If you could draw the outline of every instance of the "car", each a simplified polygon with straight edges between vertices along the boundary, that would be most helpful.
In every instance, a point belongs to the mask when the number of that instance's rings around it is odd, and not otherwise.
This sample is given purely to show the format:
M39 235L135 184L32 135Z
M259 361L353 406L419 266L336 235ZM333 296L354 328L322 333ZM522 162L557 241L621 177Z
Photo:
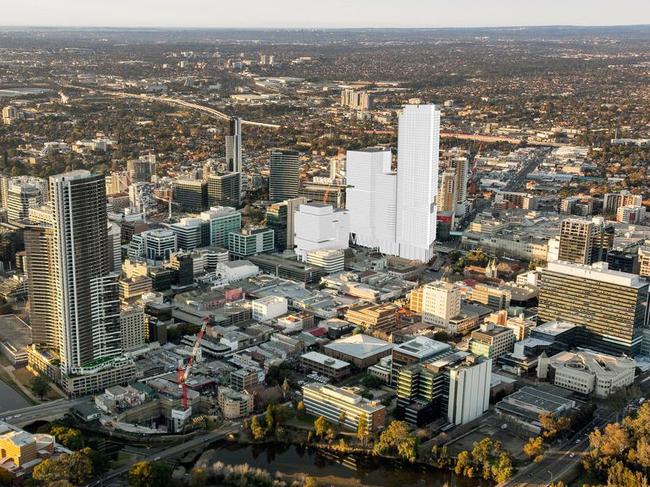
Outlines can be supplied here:
M578 438L575 443L578 444L582 441L580 440L582 439Z
M571 452L570 456L569 454L570 458L574 458L575 457L575 453L573 452Z

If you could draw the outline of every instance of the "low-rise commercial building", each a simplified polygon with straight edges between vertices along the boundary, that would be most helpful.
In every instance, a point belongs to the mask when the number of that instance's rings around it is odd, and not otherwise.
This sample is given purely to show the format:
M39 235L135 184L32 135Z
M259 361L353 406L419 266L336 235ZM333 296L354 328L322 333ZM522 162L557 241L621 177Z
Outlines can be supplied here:
M392 344L383 340L364 334L354 334L334 341L324 346L323 350L326 355L333 357L352 363L356 369L363 370L375 364L382 358L390 355L393 348Z
M379 402L366 399L344 388L313 383L302 386L303 398L307 413L317 417L322 416L333 424L339 424L341 417L345 417L342 426L351 430L357 430L360 420L365 422L365 429L369 432L376 432L383 428L386 417L386 408Z
M286 314L288 310L288 302L286 298L279 296L268 296L253 301L252 306L252 316L255 321L267 321Z
M572 409L576 407L576 402L565 395L558 389L551 391L537 387L527 386L507 396L496 405L496 411L498 415L511 422L535 434L539 434L542 429L539 417L542 414L565 415Z
M377 305L373 304L361 305L351 308L346 313L346 320L365 329L382 331L388 333L397 328L397 312L399 307L391 303L385 304Z
M225 419L236 419L248 416L253 412L254 404L253 396L249 394L239 392L227 387L219 387L217 394L217 402L222 413Z
M333 358L317 352L312 351L302 355L301 360L302 367L307 370L312 371L334 380L339 380L349 375L352 366L347 362Z
M469 343L469 351L474 354L495 360L498 358L511 352L514 346L515 338L513 331L509 328L497 326L492 323L483 323L479 330L472 331Z

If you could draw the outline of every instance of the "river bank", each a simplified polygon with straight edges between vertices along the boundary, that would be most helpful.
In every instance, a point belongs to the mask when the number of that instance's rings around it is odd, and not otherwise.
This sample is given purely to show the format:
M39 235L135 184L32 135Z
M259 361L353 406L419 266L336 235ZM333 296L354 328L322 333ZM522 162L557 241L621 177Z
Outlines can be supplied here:
M344 487L368 486L381 487L402 487L414 485L429 487L488 487L494 484L482 480L457 476L453 472L436 469L425 464L417 463L413 464L356 452L352 453L340 453L333 450L310 445L300 445L272 442L249 444L222 440L202 453L198 460L184 464L185 468L199 467L208 470L218 462L228 465L239 465L245 463L252 467L266 470L270 473L292 479L307 477L315 478L321 486Z

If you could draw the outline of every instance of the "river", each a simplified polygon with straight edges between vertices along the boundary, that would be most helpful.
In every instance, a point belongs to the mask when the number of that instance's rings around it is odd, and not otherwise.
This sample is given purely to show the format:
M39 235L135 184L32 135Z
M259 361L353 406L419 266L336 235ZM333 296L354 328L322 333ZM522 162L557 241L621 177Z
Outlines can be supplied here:
M31 405L26 399L10 386L1 380L0 381L0 413L25 407Z
M342 455L319 451L315 449L283 444L245 446L232 443L221 443L214 446L214 452L210 457L208 465L218 461L231 465L247 463L251 466L264 469L273 474L279 472L289 475L302 473L318 479L321 486L337 486L408 487L412 486L433 487L489 487L492 483L457 476L450 472L431 469L372 458L356 458L350 455Z

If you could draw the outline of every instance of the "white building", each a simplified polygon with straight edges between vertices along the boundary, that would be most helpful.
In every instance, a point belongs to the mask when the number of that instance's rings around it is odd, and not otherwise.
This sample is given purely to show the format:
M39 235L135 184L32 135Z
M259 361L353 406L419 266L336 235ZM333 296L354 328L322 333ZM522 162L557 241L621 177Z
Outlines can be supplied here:
M347 210L336 210L330 205L325 205L321 203L307 203L300 206L294 217L295 233L295 252L301 260L306 261L308 252L317 250L332 249L347 249L349 238L349 216Z
M457 425L464 424L480 417L488 410L489 406L491 379L492 359L483 360L470 355L463 363L449 366L449 383L448 406L447 414L449 423Z
M610 355L588 351L581 351L573 352L565 351L551 357L540 356L538 367L538 378L548 378L554 385L585 394L593 393L598 397L606 397L615 392L620 388L630 386L634 381L636 364L633 359L625 357L615 357Z
M440 121L440 112L435 105L406 105L399 118L396 223L396 239L399 246L399 257L427 262L433 257L433 246L436 236L436 213L435 198L437 193Z
M14 177L9 179L7 185L7 216L9 220L15 221L27 218L31 208L37 209L47 201L47 185L43 179L26 176L19 177Z
M321 267L328 273L334 273L344 271L345 259L343 250L337 249L323 249L307 252L307 263Z
M260 271L259 267L246 260L237 260L239 261L221 262L217 263L215 272L218 277L228 282L231 282L248 278L257 275Z
M441 281L426 284L423 288L422 303L422 318L424 322L443 327L448 327L450 319L460 314L461 306L461 297L460 288L451 283Z
M267 296L253 301L252 306L252 316L255 321L267 321L278 317L287 313L288 309L288 302L286 298L278 296Z
M171 230L163 229L150 230L134 235L128 247L128 257L135 260L144 257L149 262L157 263L169 260L171 254L177 251L177 235Z
M111 272L120 272L122 267L121 248L121 229L119 225L110 221L108 224L108 234L109 258L111 259L112 265Z
M371 148L360 151L348 151L346 162L346 179L349 187L346 192L346 206L350 215L350 230L353 242L359 245L371 248L377 248L383 253L394 255L399 253L395 232L397 178L397 173L391 170L392 152Z

